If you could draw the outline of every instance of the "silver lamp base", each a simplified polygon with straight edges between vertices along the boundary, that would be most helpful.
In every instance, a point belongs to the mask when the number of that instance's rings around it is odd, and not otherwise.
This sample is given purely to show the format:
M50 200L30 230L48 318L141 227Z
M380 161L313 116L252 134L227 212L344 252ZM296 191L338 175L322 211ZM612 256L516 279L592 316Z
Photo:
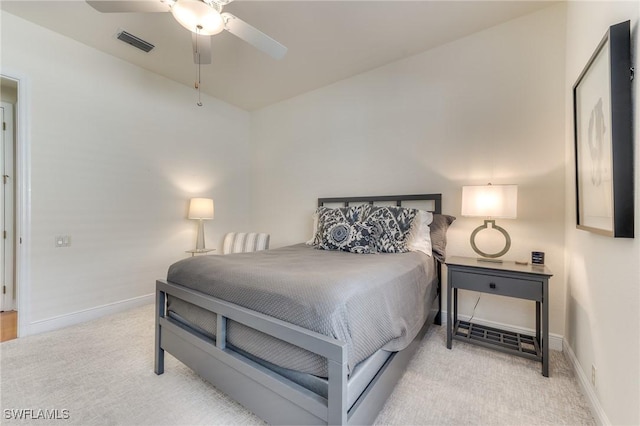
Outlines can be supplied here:
M204 251L205 249L204 225L203 220L199 218L198 225L197 238L195 251Z
M496 225L494 220L485 220L483 225L480 226L473 231L470 237L471 246L475 252L481 256L483 256L477 259L478 261L498 263L502 263L502 259L496 259L507 253L510 248L511 244L511 240L509 235L506 230L501 227ZM486 253L478 248L475 242L475 238L478 233L483 230L489 228L489 223L492 228L502 233L506 240L505 247L500 251L496 253Z

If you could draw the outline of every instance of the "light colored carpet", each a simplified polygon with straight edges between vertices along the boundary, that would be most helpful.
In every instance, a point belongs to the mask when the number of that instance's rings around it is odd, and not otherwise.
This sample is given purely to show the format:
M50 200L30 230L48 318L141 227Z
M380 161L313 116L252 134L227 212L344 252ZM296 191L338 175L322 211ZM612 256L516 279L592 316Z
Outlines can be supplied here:
M259 419L215 389L170 355L166 355L164 375L156 376L153 372L153 349L154 329L153 306L149 305L116 315L49 333L18 339L0 344L0 388L1 424L110 425L189 425L264 424ZM433 327L377 419L378 424L412 425L425 424L527 424L595 424L571 370L562 353L552 352L550 378L541 377L539 363L455 341L453 350L446 350L444 327ZM37 416L39 410L58 410L61 416L68 412L67 420L16 420L8 418L7 411L25 409Z

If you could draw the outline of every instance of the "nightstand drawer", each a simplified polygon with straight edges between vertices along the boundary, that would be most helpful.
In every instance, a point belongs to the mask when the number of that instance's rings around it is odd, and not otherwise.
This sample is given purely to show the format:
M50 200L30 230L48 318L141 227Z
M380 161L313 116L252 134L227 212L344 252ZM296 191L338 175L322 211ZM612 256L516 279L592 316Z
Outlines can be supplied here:
M541 301L542 291L542 282L538 281L488 275L456 271L450 271L453 287L463 289L493 294L532 300Z

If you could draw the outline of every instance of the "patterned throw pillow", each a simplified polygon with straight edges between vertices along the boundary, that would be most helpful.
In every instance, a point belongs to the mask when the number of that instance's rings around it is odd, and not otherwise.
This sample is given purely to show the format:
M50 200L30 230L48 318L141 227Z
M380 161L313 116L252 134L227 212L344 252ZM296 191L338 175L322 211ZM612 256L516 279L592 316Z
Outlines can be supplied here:
M367 224L362 222L361 219L365 213L369 206L358 206L354 207L334 208L334 209L323 207L318 208L318 223L317 232L314 239L314 244L317 248L325 250L340 250L364 254L374 252L374 245L372 240L371 229Z
M382 253L403 253L409 251L407 244L414 219L415 219L419 212L417 209L398 207L383 207L369 206L363 221L365 225L373 235L374 245L374 251Z

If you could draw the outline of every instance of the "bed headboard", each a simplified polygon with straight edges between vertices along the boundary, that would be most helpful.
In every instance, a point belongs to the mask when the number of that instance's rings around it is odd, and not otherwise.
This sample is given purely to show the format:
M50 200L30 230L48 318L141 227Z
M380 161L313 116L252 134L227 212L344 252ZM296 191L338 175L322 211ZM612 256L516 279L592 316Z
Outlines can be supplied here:
M349 207L350 203L359 204L368 203L372 205L376 203L387 203L391 202L398 206L402 206L402 202L421 202L425 201L430 203L432 207L427 209L434 213L441 214L441 204L442 194L419 194L417 195L403 195L381 196L338 197L326 198L318 198L318 207L322 207L326 204L341 204L345 207Z

